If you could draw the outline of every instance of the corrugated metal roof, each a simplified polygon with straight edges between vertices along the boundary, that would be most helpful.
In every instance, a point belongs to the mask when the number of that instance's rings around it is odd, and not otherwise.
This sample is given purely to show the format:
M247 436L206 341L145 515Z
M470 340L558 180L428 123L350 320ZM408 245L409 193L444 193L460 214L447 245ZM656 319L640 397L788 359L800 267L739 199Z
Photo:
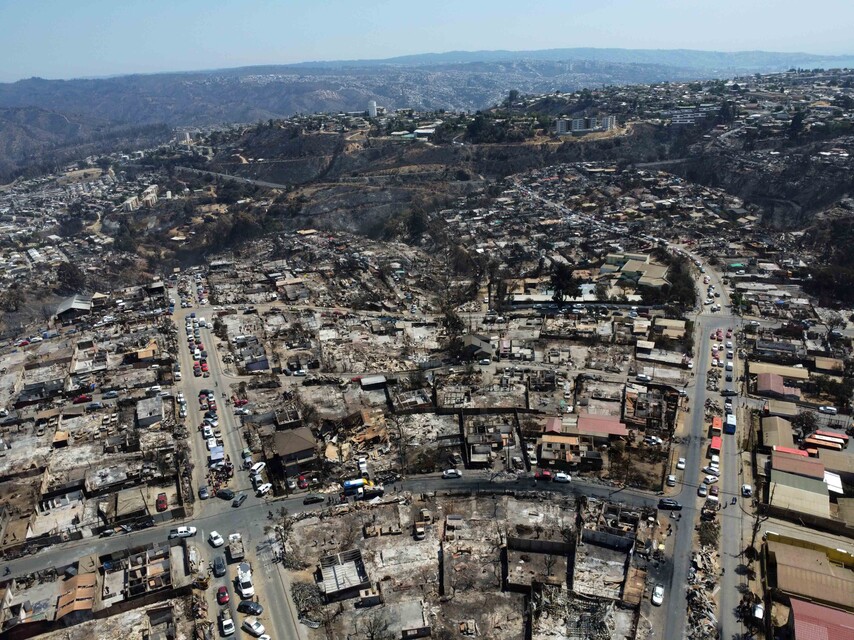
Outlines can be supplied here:
M807 477L819 480L824 480L825 466L817 459L776 451L772 452L771 463L773 470Z
M767 447L781 446L786 447L794 447L791 423L784 419L775 416L773 417L767 417L762 420L763 444Z
M768 550L776 564L777 588L788 594L797 595L810 600L836 605L849 610L854 609L854 572L831 563L825 554L819 550L789 545L781 542L768 541Z
M830 508L827 487L822 481L777 471L771 471L770 494L773 505L779 508L826 518L830 518Z

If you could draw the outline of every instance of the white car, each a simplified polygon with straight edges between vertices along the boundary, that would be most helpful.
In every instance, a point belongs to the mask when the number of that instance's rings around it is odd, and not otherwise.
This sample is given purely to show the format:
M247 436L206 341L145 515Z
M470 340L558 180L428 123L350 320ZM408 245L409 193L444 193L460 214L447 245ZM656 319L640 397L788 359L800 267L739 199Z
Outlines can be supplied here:
M718 482L719 478L716 476L710 475L706 475L703 481L705 485L710 485Z
M818 410L819 412L830 415L836 415L838 412L837 408L833 406L820 406Z
M265 627L254 617L249 617L244 620L242 627L247 632L256 637L260 637L265 631Z
M652 605L659 606L663 604L664 594L664 585L659 584L654 587L651 599Z
M169 534L169 539L191 537L196 535L197 531L196 527L191 527L183 526L171 530Z
M219 547L223 546L224 540L222 536L216 531L211 531L209 535L209 540L210 544L214 547Z
M259 486L256 490L256 495L260 497L264 496L271 491L272 487L272 483L264 483Z
M208 450L212 450L213 448L217 446L217 441L215 437L211 437L206 440L206 445Z
M567 474L562 472L557 472L553 477L553 482L563 483L567 483L571 482L571 476Z
M676 469L679 470L684 470L686 467L686 459L684 458L679 458L676 465Z
M450 479L461 478L462 474L460 470L456 469L447 469L443 471L442 476L445 479Z
M717 466L709 465L704 467L702 471L708 475L715 476L716 478L720 476L720 470Z

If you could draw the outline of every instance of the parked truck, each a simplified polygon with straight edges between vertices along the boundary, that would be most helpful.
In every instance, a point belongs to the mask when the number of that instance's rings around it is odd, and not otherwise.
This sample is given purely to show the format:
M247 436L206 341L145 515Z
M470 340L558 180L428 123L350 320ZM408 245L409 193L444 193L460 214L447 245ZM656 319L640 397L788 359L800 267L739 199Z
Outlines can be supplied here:
M244 545L242 541L242 537L240 533L233 533L228 536L229 545L228 543L228 551L229 557L232 562L237 562L243 560L245 555Z

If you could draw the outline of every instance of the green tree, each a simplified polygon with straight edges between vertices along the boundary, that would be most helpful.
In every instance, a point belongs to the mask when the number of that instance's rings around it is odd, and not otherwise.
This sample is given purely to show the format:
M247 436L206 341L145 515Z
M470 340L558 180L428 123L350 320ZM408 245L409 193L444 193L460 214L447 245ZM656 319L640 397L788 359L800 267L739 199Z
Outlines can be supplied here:
M86 283L86 279L85 275L79 267L71 263L63 262L57 267L57 280L60 291L71 292L81 292L85 287Z
M558 262L554 262L551 274L551 283L553 291L553 300L561 306L567 298L573 298L578 296L581 290L579 281L574 275L572 267L564 263Z

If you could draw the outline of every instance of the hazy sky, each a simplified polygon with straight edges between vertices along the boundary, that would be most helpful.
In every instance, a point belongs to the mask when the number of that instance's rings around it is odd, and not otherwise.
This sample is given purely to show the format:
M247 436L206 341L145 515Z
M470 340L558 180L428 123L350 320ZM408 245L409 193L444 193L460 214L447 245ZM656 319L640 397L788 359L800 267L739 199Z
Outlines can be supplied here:
M0 0L0 82L29 77L63 78L145 72L189 70L320 60L379 58L416 53L487 49L537 49L570 47L681 48L729 51L750 50L836 54L854 54L854 0L547 0L427 0L423 2L400 0L53 0Z

